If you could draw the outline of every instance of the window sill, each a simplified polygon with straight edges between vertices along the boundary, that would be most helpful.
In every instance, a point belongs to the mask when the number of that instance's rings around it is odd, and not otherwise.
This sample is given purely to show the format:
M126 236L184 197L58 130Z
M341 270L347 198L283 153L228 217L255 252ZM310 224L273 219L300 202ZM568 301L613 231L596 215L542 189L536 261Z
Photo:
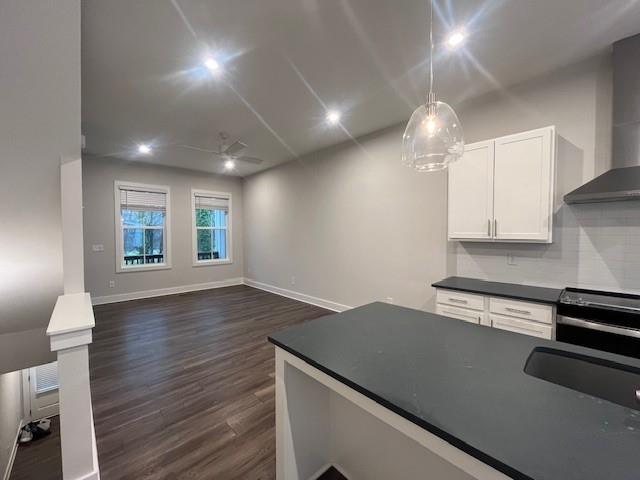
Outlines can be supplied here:
M193 267L213 266L216 265L226 265L231 264L233 263L231 259L218 259L216 260L208 260L194 261L193 263Z
M124 267L122 266L117 267L116 273L123 273L140 272L147 271L164 270L168 270L172 268L170 264L160 264L156 265L151 265L129 266Z

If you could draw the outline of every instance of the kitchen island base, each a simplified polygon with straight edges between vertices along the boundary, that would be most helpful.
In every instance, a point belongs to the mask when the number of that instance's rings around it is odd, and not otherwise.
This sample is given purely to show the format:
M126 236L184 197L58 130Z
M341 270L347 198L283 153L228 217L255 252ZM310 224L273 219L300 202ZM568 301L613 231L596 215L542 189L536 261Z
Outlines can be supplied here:
M423 479L454 480L503 480L509 477L436 436L281 348L276 347L276 428L277 480L302 480L317 479L331 464L350 480Z

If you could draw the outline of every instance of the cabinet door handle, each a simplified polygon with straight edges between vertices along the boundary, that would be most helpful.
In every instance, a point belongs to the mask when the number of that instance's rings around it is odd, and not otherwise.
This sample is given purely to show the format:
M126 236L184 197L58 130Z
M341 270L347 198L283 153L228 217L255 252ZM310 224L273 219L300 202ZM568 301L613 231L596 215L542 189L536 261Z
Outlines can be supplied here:
M488 229L487 233L488 237L491 237L491 221L492 220L488 219Z
M510 307L505 307L505 310L510 311L508 312L523 314L530 315L531 313L530 311L519 309L514 308Z
M467 304L468 302L467 300L454 298L450 297L449 296L449 301L453 302L454 303Z
M497 237L498 230L498 226L497 219L494 219L494 233L493 231L494 237Z

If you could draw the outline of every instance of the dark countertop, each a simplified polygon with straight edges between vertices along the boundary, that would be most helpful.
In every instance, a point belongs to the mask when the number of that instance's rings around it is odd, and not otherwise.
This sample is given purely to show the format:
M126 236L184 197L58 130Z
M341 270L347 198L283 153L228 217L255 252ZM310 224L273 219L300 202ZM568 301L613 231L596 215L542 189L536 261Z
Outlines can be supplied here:
M542 346L590 355L640 367L640 361L584 348L480 326L429 313L381 303L374 303L338 314L330 315L275 334L268 339L273 343L407 419L515 479L555 480L637 480L640 472L640 412L526 375L522 369L533 347Z
M453 276L432 284L433 287L442 288L473 293L510 298L519 300L536 302L540 303L557 304L562 291L561 289L539 287L508 283L494 282L470 278Z

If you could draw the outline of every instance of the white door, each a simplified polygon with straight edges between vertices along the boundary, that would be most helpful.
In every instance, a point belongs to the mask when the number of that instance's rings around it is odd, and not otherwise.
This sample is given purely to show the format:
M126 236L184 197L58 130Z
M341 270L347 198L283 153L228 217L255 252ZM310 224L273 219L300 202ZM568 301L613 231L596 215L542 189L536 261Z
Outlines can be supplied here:
M494 238L501 240L551 242L553 173L555 152L555 130L552 126L545 128L499 138L495 140L494 182Z
M51 363L31 368L28 371L28 377L30 396L30 416L32 421L59 414L58 366L56 361Z
M465 146L465 153L459 160L450 164L448 168L448 236L450 240L475 239L490 239L492 235L494 201L493 196L494 141L486 141Z

